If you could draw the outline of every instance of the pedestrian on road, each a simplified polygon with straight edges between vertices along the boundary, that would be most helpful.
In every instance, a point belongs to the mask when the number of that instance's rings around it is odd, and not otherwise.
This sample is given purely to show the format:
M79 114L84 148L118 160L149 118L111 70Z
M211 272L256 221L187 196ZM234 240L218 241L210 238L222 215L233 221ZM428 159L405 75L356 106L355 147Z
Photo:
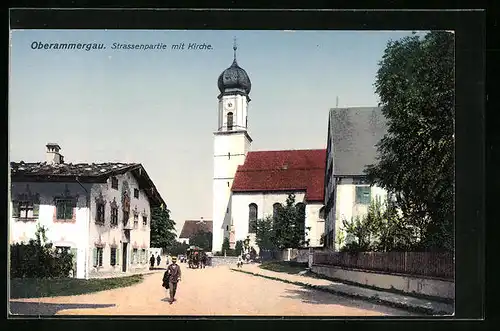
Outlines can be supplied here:
M170 298L169 303L171 304L176 300L175 297L178 282L181 281L181 271L180 266L176 264L177 258L175 257L176 256L172 257L172 264L169 265L167 269L166 273L168 276L169 284L169 290Z
M150 264L151 268L154 268L155 259L153 254L152 253L150 260Z
M237 263L237 267L240 268L242 267L243 263L242 257L240 254L238 257Z
M159 254L158 253L157 260L157 266L159 266L161 261L161 258Z

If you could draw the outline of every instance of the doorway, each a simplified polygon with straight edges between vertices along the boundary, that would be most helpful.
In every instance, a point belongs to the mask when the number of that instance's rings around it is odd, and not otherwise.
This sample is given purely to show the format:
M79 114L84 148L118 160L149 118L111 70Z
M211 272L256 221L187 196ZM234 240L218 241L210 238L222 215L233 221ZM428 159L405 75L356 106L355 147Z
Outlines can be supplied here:
M127 249L128 243L123 243L122 258L122 271L125 272L127 271Z

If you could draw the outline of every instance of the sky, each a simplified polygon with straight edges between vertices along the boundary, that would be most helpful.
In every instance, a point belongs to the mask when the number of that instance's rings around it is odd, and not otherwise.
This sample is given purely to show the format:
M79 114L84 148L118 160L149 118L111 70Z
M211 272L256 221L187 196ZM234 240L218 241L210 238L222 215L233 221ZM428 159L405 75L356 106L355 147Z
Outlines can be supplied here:
M10 38L9 107L9 157L11 161L40 162L45 161L45 143L58 142L66 163L135 162L143 165L171 211L178 233L186 219L212 219L213 133L217 128L217 78L233 61L233 39L237 38L237 62L247 72L252 83L248 119L248 132L253 139L252 150L314 149L326 148L328 111L338 103L338 107L376 106L378 102L373 86L378 66L388 41L411 35L411 31L304 31L116 30L12 30ZM75 50L32 49L33 42L52 43L104 43L106 50ZM113 43L166 44L165 50L126 50L112 49ZM170 45L182 43L211 44L212 50L173 50Z

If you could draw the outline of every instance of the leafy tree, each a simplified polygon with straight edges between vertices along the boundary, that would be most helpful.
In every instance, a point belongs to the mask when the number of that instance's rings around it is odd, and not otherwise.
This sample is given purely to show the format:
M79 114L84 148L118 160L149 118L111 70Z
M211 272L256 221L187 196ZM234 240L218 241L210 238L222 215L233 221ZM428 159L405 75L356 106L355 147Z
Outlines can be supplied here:
M189 244L183 243L177 241L173 241L168 247L166 247L165 251L169 254L173 256L177 256L179 255L186 254L188 247L189 249Z
M256 229L256 243L258 247L262 250L270 250L275 248L273 240L274 236L273 235L273 216L268 216L264 218L257 220Z
M194 235L190 239L190 244L201 248L205 250L206 251L211 251L212 247L212 233L201 230Z
M277 210L277 214L274 219L273 226L274 231L272 240L274 245L280 249L289 248L299 248L308 245L309 240L305 239L306 230L310 230L305 228L305 207L300 207L295 204L295 196L292 192L287 198L285 205L281 204Z
M230 250L230 242L228 237L225 237L223 241L222 248L222 253L226 252L224 251L229 252Z
M170 210L162 206L152 208L151 222L150 241L150 246L160 248L166 249L168 247L173 245L176 240L175 227L175 222L170 219Z
M239 240L240 241L236 241L235 247L234 252L235 250L235 255L238 256L241 254L242 254L243 250L243 241Z
M420 231L421 248L427 250L453 250L454 202L454 34L447 32L437 31L429 33L423 37L413 36L389 42L382 59L377 74L375 86L382 107L382 111L388 122L388 132L378 145L378 164L367 166L366 173L371 182L394 194L396 199L395 204L402 213L401 218L410 226L416 227Z

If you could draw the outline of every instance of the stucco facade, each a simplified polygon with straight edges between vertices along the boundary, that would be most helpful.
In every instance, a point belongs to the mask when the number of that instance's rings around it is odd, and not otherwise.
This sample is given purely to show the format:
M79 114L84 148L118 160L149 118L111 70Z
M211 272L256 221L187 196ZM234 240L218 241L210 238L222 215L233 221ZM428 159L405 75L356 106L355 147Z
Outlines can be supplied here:
M295 192L266 192L244 193L236 192L232 194L231 214L234 227L235 241L244 240L250 235L250 245L255 247L255 235L249 233L249 207L251 203L257 205L257 218L262 219L268 216L272 216L275 203L285 204L287 198L290 193L295 193L295 203L304 203L306 206L306 212L305 227L312 228L306 232L306 239L310 240L309 245L312 247L319 246L320 238L324 229L324 219L320 219L320 209L324 206L320 203L308 203L305 199L305 193L300 191Z
M28 242L34 235L38 224L47 227L47 239L57 247L70 248L75 256L76 278L85 278L116 275L148 269L148 254L150 242L150 226L151 218L150 201L144 190L139 188L139 184L131 172L113 176L117 188L112 188L112 176L104 183L46 182L11 182L11 195L9 229L9 242ZM73 199L74 203L71 218L60 219L60 210L56 207L58 199ZM130 196L130 209L128 226L124 225L123 191ZM29 197L33 202L34 210L29 210L27 219L23 208L19 216L19 201ZM98 204L104 204L104 217L98 220ZM112 209L113 205L116 214L112 225ZM111 256L112 250L114 256L112 265Z

